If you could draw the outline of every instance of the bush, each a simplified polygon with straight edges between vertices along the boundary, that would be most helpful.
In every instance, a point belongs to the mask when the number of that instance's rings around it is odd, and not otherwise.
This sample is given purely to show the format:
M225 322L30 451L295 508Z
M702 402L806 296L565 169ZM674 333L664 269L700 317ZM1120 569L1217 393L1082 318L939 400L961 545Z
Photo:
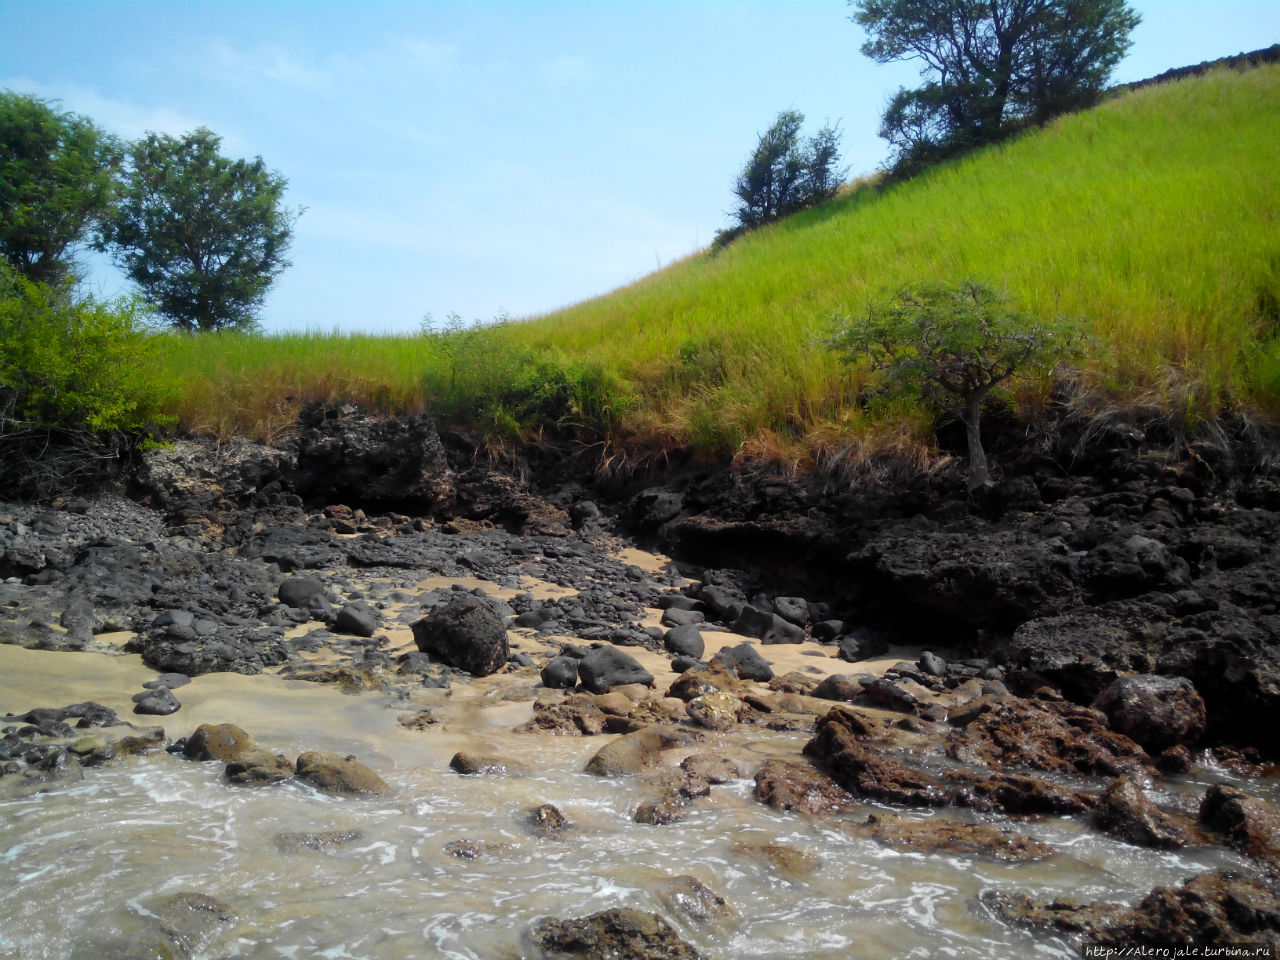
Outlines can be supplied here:
M162 411L170 390L154 377L150 361L160 341L148 331L146 316L136 300L99 301L91 297L78 298L71 284L52 286L32 282L6 271L0 278L0 462L0 490L25 496L49 496L101 478L166 419Z

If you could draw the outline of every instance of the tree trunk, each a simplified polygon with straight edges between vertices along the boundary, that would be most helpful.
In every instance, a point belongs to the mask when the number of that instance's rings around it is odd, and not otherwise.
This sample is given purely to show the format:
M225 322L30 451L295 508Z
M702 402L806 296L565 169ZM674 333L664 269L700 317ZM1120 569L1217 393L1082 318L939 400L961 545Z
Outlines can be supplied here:
M966 396L964 418L968 451L968 489L970 493L989 485L987 461L980 434L980 416L981 406L986 394L985 389Z

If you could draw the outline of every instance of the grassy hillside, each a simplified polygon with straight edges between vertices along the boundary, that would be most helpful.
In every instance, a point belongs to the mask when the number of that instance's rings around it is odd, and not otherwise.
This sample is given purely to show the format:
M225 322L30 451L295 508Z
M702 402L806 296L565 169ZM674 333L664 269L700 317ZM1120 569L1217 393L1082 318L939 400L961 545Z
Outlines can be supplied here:
M806 460L842 444L872 445L910 436L911 413L870 424L854 402L863 378L823 346L835 315L857 315L877 292L911 281L973 277L1003 288L1037 316L1079 318L1094 334L1089 362L1095 385L1123 399L1156 397L1182 413L1213 415L1229 404L1272 418L1280 410L1280 71L1270 66L1143 89L885 190L867 187L737 241L724 250L698 254L615 292L542 318L451 336L396 338L321 336L179 340L168 354L168 372L185 382L179 417L192 428L267 434L287 422L301 399L352 397L388 409L443 409L501 435L564 420L648 445L692 444L708 452L756 454Z

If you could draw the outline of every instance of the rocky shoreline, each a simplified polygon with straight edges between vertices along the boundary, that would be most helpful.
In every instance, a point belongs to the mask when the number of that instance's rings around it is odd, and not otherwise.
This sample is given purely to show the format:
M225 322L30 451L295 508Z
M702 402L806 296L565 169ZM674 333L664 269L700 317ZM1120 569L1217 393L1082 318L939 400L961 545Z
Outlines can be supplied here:
M200 749L209 725L171 737L141 717L179 723L187 680L219 672L274 675L376 694L426 737L439 720L423 697L485 681L530 710L502 755L455 755L460 776L507 776L520 768L521 736L604 737L586 771L647 784L634 819L656 825L678 822L724 782L751 777L757 802L899 850L1014 862L1053 858L1059 851L1018 828L1041 817L1075 817L1124 844L1159 849L1225 846L1251 865L1247 873L1207 872L1124 907L992 894L977 906L1002 922L1069 939L1280 944L1280 816L1270 803L1280 745L1280 476L1257 437L1185 444L1172 459L1135 423L1060 424L1040 442L994 443L1006 478L976 502L948 474L895 474L848 483L682 463L659 475L603 476L553 448L537 448L504 471L424 417L379 421L348 407L315 407L304 413L296 436L277 447L187 440L149 453L125 490L42 505L0 503L0 642L42 651L132 652L158 674L133 696L134 725L97 703L51 704L30 690L28 706L0 723L0 797L60 788L100 765L161 747L223 765L229 782L260 789L297 777L336 793L379 794L386 783L357 758L303 754L295 760L252 744L224 755ZM698 956L660 916L614 908L577 921L546 921L529 934L545 956ZM741 733L802 733L804 748L745 769L697 745ZM670 901L713 914L727 907L714 891L689 888ZM1228 770L1232 781L1188 790L1187 773ZM803 850L776 850L777 870L805 871ZM201 916L234 916L225 904L181 903ZM458 837L457 857L485 857L485 843ZM631 543L663 548L677 563L654 562Z

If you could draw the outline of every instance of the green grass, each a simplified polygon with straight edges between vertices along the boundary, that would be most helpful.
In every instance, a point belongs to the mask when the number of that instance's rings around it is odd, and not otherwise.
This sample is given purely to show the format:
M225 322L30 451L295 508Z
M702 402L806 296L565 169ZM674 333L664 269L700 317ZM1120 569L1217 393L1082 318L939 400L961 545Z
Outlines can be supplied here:
M1273 66L1143 89L883 190L870 185L715 251L695 255L619 290L547 316L460 336L470 340L346 336L224 337L182 342L169 353L171 368L186 385L179 417L191 428L264 434L280 428L298 400L352 398L389 410L443 409L500 435L538 428L564 408L566 420L641 446L691 445L706 453L768 456L803 463L849 448L865 449L927 437L928 424L911 412L872 420L855 402L864 379L823 345L835 315L858 315L870 297L904 283L971 277L1003 289L1036 316L1078 318L1093 335L1090 374L1096 385L1120 400L1157 399L1196 416L1214 416L1230 405L1273 420L1280 409L1280 69ZM570 370L579 396L567 404L536 402L531 423L505 416L511 404L496 395L513 380L536 384L557 368Z

